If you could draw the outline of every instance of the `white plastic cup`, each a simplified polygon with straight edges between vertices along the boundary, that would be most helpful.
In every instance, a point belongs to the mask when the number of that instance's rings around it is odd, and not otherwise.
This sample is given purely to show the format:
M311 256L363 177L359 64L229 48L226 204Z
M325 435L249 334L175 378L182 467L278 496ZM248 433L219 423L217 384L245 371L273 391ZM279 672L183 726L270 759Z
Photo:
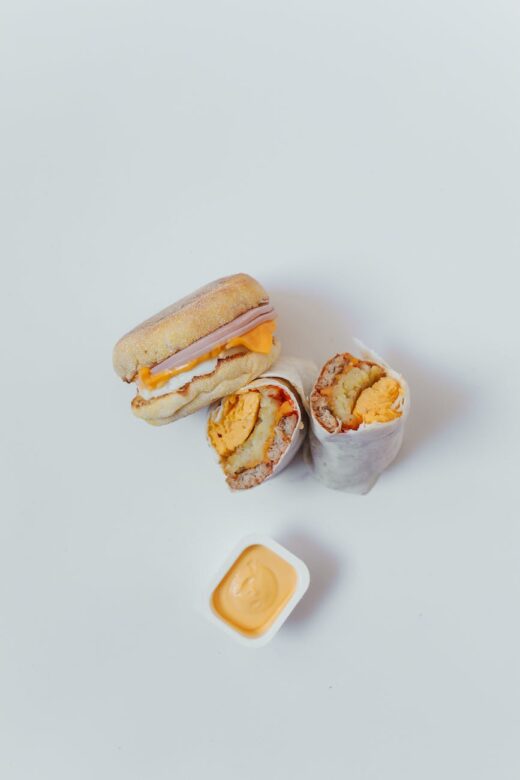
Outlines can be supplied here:
M309 570L304 562L273 539L267 536L254 534L243 538L233 549L212 579L206 595L204 612L211 622L216 624L228 634L241 644L251 647L258 647L266 645L274 637L308 589L310 578ZM236 561L245 550L254 545L261 545L271 550L293 567L297 576L296 587L288 601L265 632L257 636L247 636L225 621L213 607L213 594L217 587Z

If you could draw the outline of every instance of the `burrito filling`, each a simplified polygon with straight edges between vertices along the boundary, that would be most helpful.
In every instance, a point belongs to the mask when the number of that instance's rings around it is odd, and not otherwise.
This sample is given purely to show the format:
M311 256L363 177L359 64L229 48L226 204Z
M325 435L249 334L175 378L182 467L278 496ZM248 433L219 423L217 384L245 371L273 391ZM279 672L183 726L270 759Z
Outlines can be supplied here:
M248 391L227 396L210 416L208 424L208 436L212 445L217 452L229 485L236 489L248 488L258 484L269 476L289 445L298 422L299 411L291 397L282 387L271 385L264 385Z
M355 430L362 424L385 423L401 416L401 412L397 407L401 392L401 387L398 381L388 375L384 368L372 362L360 360L347 353L337 355L327 362L321 373L311 397L311 405L318 420L328 432Z
M244 354L249 351L268 355L273 346L273 337L276 327L276 322L273 318L262 322L244 333L239 332L234 336L231 331L227 339L205 352L201 352L196 343L153 367L144 367L138 370L136 381L139 395L147 400L174 392L182 387L196 377L210 374L217 368L219 361L236 354ZM275 316L272 307L269 314L264 316ZM230 331L230 326L225 326L221 331ZM265 320L262 315L254 321ZM215 332L214 336L218 340L219 334ZM203 340L209 342L209 337Z

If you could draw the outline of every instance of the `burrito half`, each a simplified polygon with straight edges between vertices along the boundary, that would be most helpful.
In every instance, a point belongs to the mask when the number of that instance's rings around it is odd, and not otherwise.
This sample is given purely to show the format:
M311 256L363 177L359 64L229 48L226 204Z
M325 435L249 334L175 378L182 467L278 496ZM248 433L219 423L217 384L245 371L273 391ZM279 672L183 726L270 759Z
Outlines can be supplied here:
M336 354L325 363L313 388L310 399L311 421L310 448L310 465L316 477L329 487L357 493L367 493L382 472L396 456L401 446L409 401L409 393L406 381L373 352L363 347L363 356L358 358L349 353Z
M207 432L209 442L217 455L228 485L233 490L247 489L259 485L289 464L303 444L307 429L304 407L316 369L313 364L293 358L282 358L274 365L271 370L234 393L227 396L210 409Z

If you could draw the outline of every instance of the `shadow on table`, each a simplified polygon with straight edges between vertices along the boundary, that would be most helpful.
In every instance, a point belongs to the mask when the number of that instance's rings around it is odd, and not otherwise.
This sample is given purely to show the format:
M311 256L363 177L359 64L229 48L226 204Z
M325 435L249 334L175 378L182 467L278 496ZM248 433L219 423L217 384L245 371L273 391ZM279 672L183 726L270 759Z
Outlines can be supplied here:
M411 401L409 417L407 421L403 445L401 450L391 468L396 467L404 460L432 442L449 428L469 414L471 405L469 389L464 385L456 382L456 377L450 377L450 369L448 365L428 363L422 355L419 359L403 351L392 349L384 356L388 363L405 377L409 385Z
M381 350L383 359L406 378L410 388L411 398L410 416L407 422L403 446L391 469L440 435L450 426L470 412L470 397L469 389L457 382L457 377L450 375L450 365L429 361L427 352L418 357L402 349L382 346ZM273 302L279 311L280 335L284 352L315 360L319 369L327 359L338 351L357 351L352 337L361 335L355 324L351 300L343 304L339 299L322 295L275 288L272 295ZM382 334L381 343L388 343L388 339ZM375 348L377 353L378 345L366 344Z
M305 621L315 610L319 609L337 580L342 566L339 556L315 537L303 532L293 531L280 536L279 542L305 562L310 572L310 584L309 589L290 617L290 624L295 625ZM343 577L346 572L342 572Z
M346 312L346 307L342 306L317 292L316 294L276 288L272 292L271 298L278 313L279 331L283 353L314 360L319 368L329 356L338 351L350 349L352 345L353 324Z

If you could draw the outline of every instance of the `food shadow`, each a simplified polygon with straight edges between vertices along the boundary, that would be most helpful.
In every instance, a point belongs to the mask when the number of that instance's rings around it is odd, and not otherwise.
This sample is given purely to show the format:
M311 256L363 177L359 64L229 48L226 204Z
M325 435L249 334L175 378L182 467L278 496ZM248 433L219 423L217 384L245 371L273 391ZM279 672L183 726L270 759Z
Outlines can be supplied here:
M334 304L329 298L320 295L275 288L271 296L278 315L279 331L283 354L296 356L315 361L318 370L331 355L338 351L342 352L354 348L352 343L353 323L346 315L346 308Z
M428 364L422 358L418 358L398 349L391 349L383 356L391 366L405 377L410 389L410 411L405 430L403 445L396 459L390 468L398 467L400 463L443 434L456 423L461 425L469 413L471 404L469 389L462 382L456 383L455 378L446 379L450 376L448 366Z
M295 609L288 622L292 626L298 625L308 620L323 605L339 578L342 563L338 555L320 541L306 533L296 531L280 535L279 542L304 561L310 572L310 582L309 589Z
M399 347L385 346L384 341L380 349L382 358L393 368L404 376L410 388L411 403L402 448L391 468L395 468L422 447L443 434L451 426L462 423L470 412L472 394L467 386L450 373L449 366L430 363L422 356L418 357ZM355 324L350 301L348 307L325 295L274 288L272 298L279 313L280 335L284 352L311 359L316 363L318 371L329 357L337 352L351 351L355 355L359 350L352 338L359 332L359 326ZM298 456L298 463L302 460L303 447Z

